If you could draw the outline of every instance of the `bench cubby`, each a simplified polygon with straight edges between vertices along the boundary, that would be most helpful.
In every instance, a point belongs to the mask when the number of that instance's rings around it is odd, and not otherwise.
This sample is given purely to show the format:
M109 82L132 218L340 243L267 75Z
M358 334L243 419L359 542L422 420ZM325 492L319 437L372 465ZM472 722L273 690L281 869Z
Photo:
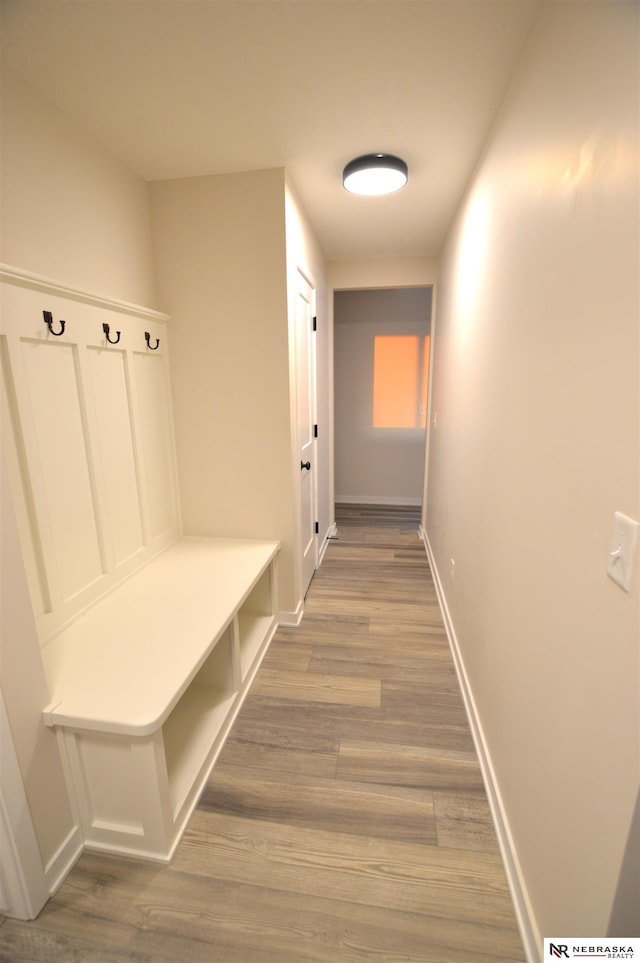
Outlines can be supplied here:
M241 678L245 679L251 670L260 647L271 616L272 574L271 570L266 570L256 584L238 612L238 635Z
M162 732L172 814L174 819L187 798L210 751L227 729L234 705L238 701L240 688L237 678L237 672L233 672L233 639L232 626L228 626L162 727Z

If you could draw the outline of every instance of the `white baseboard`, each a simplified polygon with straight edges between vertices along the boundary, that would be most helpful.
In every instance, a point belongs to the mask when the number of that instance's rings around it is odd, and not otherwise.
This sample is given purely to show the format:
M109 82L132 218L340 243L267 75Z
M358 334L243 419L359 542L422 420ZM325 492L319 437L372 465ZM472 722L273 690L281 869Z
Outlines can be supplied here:
M59 848L47 864L45 868L45 875L50 895L54 895L71 870L83 851L83 844L79 826L75 825Z
M328 530L322 542L321 547L319 552L318 567L321 565L328 547L329 540L337 537L337 527L334 521Z
M278 624L288 626L296 627L301 623L304 612L304 600L300 600L295 611L278 611ZM318 563L318 569L322 563L325 554L327 550L329 539L337 537L337 529L335 521L330 527L320 544Z
M425 547L432 573L438 599L467 713L489 803L526 957L527 963L540 963L542 942L525 883L487 743L478 713L442 585L426 531L420 526L419 533Z
M278 625L294 626L298 626L301 622L304 611L304 607L303 602L300 602L295 611L278 611Z
M356 495L355 496L345 495L335 495L335 504L387 505L392 506L401 506L420 507L422 503L422 497L384 496Z

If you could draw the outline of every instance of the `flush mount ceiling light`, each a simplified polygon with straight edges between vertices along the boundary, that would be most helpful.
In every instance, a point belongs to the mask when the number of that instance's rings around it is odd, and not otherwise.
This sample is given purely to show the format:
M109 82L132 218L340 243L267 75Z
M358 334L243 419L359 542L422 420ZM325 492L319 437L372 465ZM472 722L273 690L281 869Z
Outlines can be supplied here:
M377 153L362 156L353 160L346 165L343 172L343 184L346 190L352 193L369 196L386 194L399 190L407 183L408 175L407 164L399 158L388 154Z

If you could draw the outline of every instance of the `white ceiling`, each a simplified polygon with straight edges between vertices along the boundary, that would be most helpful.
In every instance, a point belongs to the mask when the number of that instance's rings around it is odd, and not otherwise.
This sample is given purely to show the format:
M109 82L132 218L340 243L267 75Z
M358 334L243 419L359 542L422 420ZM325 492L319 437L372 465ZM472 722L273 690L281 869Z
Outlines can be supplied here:
M285 166L328 258L437 255L538 11L539 0L203 0L2 0L2 58L144 179L155 180ZM341 185L341 168L353 157L373 151L398 154L409 164L409 185L396 195L363 199L346 193Z

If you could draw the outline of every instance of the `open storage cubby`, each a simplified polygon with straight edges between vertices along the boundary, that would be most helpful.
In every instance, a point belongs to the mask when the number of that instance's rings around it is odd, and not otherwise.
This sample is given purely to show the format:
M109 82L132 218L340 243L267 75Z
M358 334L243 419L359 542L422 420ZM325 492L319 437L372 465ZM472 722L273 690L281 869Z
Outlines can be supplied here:
M170 798L173 816L177 815L209 753L223 737L233 704L238 696L238 688L234 677L231 626L228 627L164 724L162 730Z
M249 595L241 606L238 613L238 637L242 680L246 679L258 652L275 605L273 595L272 574L270 570L266 570L253 588Z

